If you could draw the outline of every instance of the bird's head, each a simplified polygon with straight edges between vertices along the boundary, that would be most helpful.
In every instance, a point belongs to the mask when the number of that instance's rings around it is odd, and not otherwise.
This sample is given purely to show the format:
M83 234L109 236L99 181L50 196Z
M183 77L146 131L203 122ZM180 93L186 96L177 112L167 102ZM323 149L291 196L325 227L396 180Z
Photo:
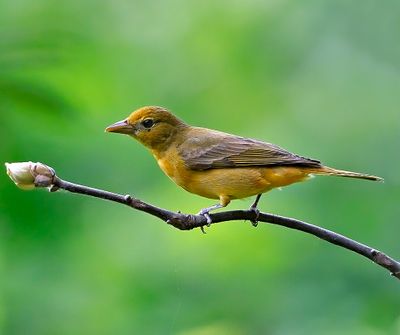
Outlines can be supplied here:
M130 114L126 119L115 123L109 126L105 130L109 132L119 133L128 135L136 139L151 150L165 150L175 138L175 136L187 126L184 122L179 119L166 109L162 107L154 106L147 106L139 109Z

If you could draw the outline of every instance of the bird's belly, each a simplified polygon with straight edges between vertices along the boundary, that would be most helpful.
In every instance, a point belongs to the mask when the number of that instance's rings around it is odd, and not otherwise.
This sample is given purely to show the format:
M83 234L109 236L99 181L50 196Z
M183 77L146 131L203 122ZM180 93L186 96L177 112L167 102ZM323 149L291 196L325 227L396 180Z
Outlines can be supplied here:
M182 162L177 160L158 159L158 163L161 169L177 184L189 192L205 197L215 199L225 196L231 199L240 199L266 192L274 188L288 185L305 179L309 175L306 171L300 167L259 167L237 168L230 168L212 169L199 171L186 168Z
M236 168L230 169L214 169L202 171L196 171L191 174L190 181L185 188L190 192L209 198L219 199L222 195L228 197L231 199L236 199L245 198L256 194L263 193L270 189L269 183L262 179L261 174L255 169Z

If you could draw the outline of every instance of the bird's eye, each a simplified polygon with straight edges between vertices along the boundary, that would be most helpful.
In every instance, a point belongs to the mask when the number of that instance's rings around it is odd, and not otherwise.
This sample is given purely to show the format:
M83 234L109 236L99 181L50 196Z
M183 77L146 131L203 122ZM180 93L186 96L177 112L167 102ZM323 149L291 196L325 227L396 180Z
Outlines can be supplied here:
M142 121L142 125L146 128L149 129L154 125L154 121L151 119L146 119Z

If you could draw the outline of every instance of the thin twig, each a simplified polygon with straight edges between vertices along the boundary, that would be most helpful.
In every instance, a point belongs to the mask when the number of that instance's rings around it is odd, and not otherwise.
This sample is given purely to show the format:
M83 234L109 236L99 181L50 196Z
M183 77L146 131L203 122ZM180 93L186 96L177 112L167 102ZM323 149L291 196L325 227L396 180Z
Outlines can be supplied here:
M283 226L288 228L302 231L339 246L357 253L369 259L380 266L390 271L391 275L400 279L400 263L384 253L339 234L329 230L298 220L281 216L265 213L257 213L251 210L234 210L209 214L212 220L212 224L229 221L238 220L245 220L263 222ZM70 192L87 195L120 203L155 216L176 228L182 230L190 230L196 228L201 228L207 225L207 221L205 217L201 215L192 215L169 211L152 205L127 195L123 195L68 182L55 177L51 191L55 191L58 189L63 189Z

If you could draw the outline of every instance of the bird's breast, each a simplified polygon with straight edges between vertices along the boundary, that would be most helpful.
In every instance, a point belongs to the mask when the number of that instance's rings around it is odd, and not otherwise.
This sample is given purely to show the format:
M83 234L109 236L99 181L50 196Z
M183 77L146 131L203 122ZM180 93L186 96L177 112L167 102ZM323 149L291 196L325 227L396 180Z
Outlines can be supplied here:
M178 172L176 164L175 164L170 161L166 159L160 159L158 160L157 161L159 166L166 175L175 180L176 177L179 176L179 172Z
M177 153L172 151L166 153L162 155L158 154L160 153L153 154L156 159L158 164L162 171L176 183L180 186L184 187L188 182L188 171L183 161Z

